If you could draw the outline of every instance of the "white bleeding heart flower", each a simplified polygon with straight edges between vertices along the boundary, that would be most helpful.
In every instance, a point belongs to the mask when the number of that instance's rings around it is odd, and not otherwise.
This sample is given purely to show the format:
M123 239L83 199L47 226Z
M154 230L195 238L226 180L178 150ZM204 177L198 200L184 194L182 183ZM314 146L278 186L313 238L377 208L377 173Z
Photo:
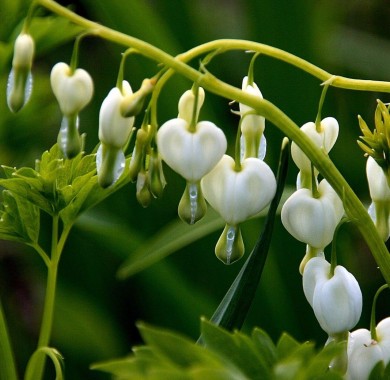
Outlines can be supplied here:
M50 77L51 85L53 92L58 102L63 115L68 116L73 116L81 111L91 100L93 93L93 82L91 77L87 71L79 68L73 71L66 63L60 62L53 67Z
M242 103L239 103L240 114L242 119L240 124L242 136L241 139L241 153L242 159L251 157L264 158L266 149L266 141L264 135L263 135L265 127L265 119L263 116L257 115L254 109ZM242 84L242 90L247 93L257 97L263 100L263 96L256 83L248 84L248 76L244 76Z
M281 219L284 226L290 234L298 240L318 249L323 250L333 239L334 232L344 213L342 202L336 193L326 180L322 180L318 187L318 192L319 196L317 198L313 197L312 191L305 188L301 188L292 194L283 205L281 215Z
M121 102L128 96L132 94L132 90L129 83L126 81L122 81L122 92L117 86L112 89L104 100L101 106L99 116L99 139L104 144L118 148L122 148L127 142L135 119L133 116L129 117L123 117L121 113Z
M320 124L320 131L317 131L315 122L309 122L305 124L301 127L301 131L305 133L312 141L316 146L322 149L327 153L331 150L335 143L337 139L339 131L339 127L338 123L336 119L332 117L327 117L322 120ZM303 152L296 144L297 143L292 142L291 147L291 154L294 161L297 166L301 171L310 175L311 171L311 162L308 158Z
M359 285L354 276L343 267L339 265L335 267L333 275L330 272L331 266L324 258L316 257L308 261L303 272L303 287L306 298L312 307L316 317L321 327L330 337L348 331L354 327L360 319L362 308L362 294Z
M368 380L371 372L374 367L378 362L382 361L385 366L390 362L390 318L385 318L376 326L376 340L373 340L370 331L366 329L359 329L350 333L348 341L347 354L348 352L348 367L346 375L346 380Z
M223 219L230 225L234 226L257 214L269 204L275 195L276 187L276 182L274 174L268 165L264 162L256 158L248 158L243 160L240 171L235 170L235 162L233 158L225 154L214 169L202 179L201 183L203 193L206 199L215 210L219 212Z
M172 169L178 173L189 182L193 183L197 182L212 169L218 162L226 151L227 145L227 141L223 131L210 121L201 121L196 124L194 132L190 131L189 124L185 119L177 118L168 121L161 126L157 133L157 144L160 156Z
M122 101L128 96L132 94L132 90L128 81L122 81L122 89L116 87L111 90L101 105L99 117L99 137L101 144L98 150L96 158L97 165L98 181L101 186L105 188L111 185L117 181L124 170L125 164L125 157L122 149L128 141L135 120L134 116L126 117L122 116L121 109Z
M204 102L205 96L205 92L202 87L198 87L198 92L196 95L192 89L185 91L179 100L178 107L178 118L186 120L189 124L192 122L195 102L197 95L197 105L196 114L194 120L197 120L201 108Z

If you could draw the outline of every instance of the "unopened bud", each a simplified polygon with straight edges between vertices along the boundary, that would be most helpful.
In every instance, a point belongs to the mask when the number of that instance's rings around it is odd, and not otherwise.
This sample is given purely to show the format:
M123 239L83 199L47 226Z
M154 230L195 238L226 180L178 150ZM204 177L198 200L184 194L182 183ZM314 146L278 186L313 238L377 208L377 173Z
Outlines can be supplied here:
M136 197L141 206L145 208L149 206L151 202L152 198L152 195L149 189L149 182L147 174L143 170L138 173L136 187Z
M128 117L135 116L140 113L143 107L145 100L146 96L150 94L153 91L156 80L152 79L145 79L142 84L139 90L134 93L127 96L123 98L121 102L120 109L121 115L124 117Z
M148 140L148 133L142 129L138 129L135 144L130 162L129 170L129 174L131 181L135 181L142 167L145 155L144 151L145 145Z
M8 78L7 93L7 102L11 111L17 113L27 102L31 94L32 86L32 79L31 70L35 47L34 41L30 35L24 33L19 35L15 41L14 50L14 54L12 64L12 69Z
M149 159L149 170L148 168L149 184L150 190L152 194L155 198L160 198L166 185L166 181L164 176L161 159L156 151L153 151Z

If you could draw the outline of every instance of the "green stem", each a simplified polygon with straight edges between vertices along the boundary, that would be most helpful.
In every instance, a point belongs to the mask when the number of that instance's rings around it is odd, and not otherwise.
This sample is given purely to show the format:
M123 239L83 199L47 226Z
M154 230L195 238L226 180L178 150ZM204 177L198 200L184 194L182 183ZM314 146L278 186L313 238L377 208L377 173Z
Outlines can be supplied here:
M293 65L325 82L331 80L331 86L354 90L390 92L390 82L352 79L333 75L318 67L298 57L279 49L255 42L229 39L213 41L199 46L176 57L171 56L163 51L143 41L100 25L75 14L51 0L38 0L39 4L54 12L87 29L95 30L98 35L110 41L137 49L141 54L167 66L172 70L186 77L214 94L243 103L253 108L277 127L291 140L296 143L335 190L343 201L346 213L349 218L357 221L357 225L368 245L387 283L390 284L390 257L386 248L365 208L349 185L326 154L313 144L311 140L307 137L293 121L271 102L246 93L237 88L219 80L209 73L201 73L181 61L187 61L213 50L227 51L232 50L250 50L267 55Z
M0 364L0 379L9 380L16 380L18 379L14 357L11 343L9 335L5 317L1 302L0 303Z
M71 225L67 225L62 232L60 239L58 238L59 232L59 216L54 214L53 218L52 231L51 258L48 267L48 271L46 287L45 300L43 310L43 314L37 350L49 346L52 330L54 313L58 268L61 255L66 240L71 228ZM46 360L46 355L41 354L40 358L36 360L33 378L37 380L42 379Z

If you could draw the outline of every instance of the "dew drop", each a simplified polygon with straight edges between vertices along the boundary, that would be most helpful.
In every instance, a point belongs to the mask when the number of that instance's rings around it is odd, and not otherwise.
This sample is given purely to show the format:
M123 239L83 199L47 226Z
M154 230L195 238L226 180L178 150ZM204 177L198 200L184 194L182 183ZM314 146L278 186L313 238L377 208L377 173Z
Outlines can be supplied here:
M228 229L226 236L226 263L229 264L230 264L231 258L233 251L233 245L235 240L236 234L236 228L232 226L231 225Z
M195 223L198 206L198 189L196 184L192 183L190 183L188 188L190 201L190 213L191 217L190 220L190 224L194 224Z

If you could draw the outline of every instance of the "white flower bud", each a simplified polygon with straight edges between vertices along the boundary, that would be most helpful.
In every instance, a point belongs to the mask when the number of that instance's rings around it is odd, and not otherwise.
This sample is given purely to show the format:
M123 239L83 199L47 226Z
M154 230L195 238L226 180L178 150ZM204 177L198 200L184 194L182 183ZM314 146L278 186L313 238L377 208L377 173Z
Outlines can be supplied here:
M214 169L202 179L201 183L203 193L206 199L215 210L219 212L222 217L229 225L234 226L257 214L269 204L275 195L276 187L276 182L275 177L272 171L266 163L256 158L248 158L243 160L240 171L236 171L235 166L235 162L232 157L225 154Z
M316 317L322 329L331 336L348 331L354 327L360 319L362 308L362 294L358 283L353 275L341 266L336 266L332 277L330 273L330 265L324 258L316 257L310 260L306 265L303 274L303 287L306 298L312 307Z
M227 147L227 141L223 131L210 121L202 121L197 123L195 133L188 129L189 124L185 119L177 118L168 121L159 128L157 135L157 145L161 158L175 171L188 181L193 183L197 182L215 166L221 158L225 152Z
M50 77L51 85L53 92L59 104L62 113L66 116L73 116L79 113L91 100L93 93L93 81L87 71L79 68L72 72L71 68L66 63L60 62L53 67Z
M182 96L180 97L178 105L178 118L184 119L189 125L192 121L193 117L194 106L195 100L195 95L192 89L184 92ZM203 88L199 86L198 91L198 96L197 105L196 116L195 120L197 120L201 108L204 102L205 96L205 92Z
M305 124L301 127L301 131L305 133L312 141L316 146L322 149L327 153L331 150L335 143L337 139L339 130L339 126L337 120L332 117L327 117L321 121L321 130L317 132L316 126L314 122L309 122ZM302 171L307 173L311 173L311 162L308 158L298 146L293 142L291 145L291 154L294 161L298 168Z
M263 134L265 127L265 119L263 116L257 115L254 109L244 104L239 103L240 114L242 119L241 122L241 134L242 132L241 142L242 158L255 157L263 159L265 155L266 145L265 138ZM263 96L256 83L249 85L247 76L244 76L242 84L242 90L247 93L257 97L263 100Z
M120 110L122 100L127 96L133 93L132 92L130 85L127 81L123 81L122 86L122 92L116 87L111 90L101 105L99 117L99 138L101 142L108 146L111 146L120 149L127 143L135 118L133 117L123 117Z
M333 239L334 232L344 213L342 202L336 193L326 180L322 180L318 187L319 198L314 198L311 190L304 188L299 189L290 196L284 204L282 209L281 216L282 223L289 233L298 240L322 251Z
M7 89L7 102L8 106L12 112L18 112L27 102L31 96L32 88L32 77L31 70L35 47L34 41L29 34L22 33L15 39L14 52L11 71L8 78Z
M349 335L347 351L348 353L348 367L346 375L347 380L369 380L369 375L374 367L378 362L382 361L385 366L390 362L390 318L385 318L376 326L377 341L373 340L370 331L366 329L360 329L353 332Z

